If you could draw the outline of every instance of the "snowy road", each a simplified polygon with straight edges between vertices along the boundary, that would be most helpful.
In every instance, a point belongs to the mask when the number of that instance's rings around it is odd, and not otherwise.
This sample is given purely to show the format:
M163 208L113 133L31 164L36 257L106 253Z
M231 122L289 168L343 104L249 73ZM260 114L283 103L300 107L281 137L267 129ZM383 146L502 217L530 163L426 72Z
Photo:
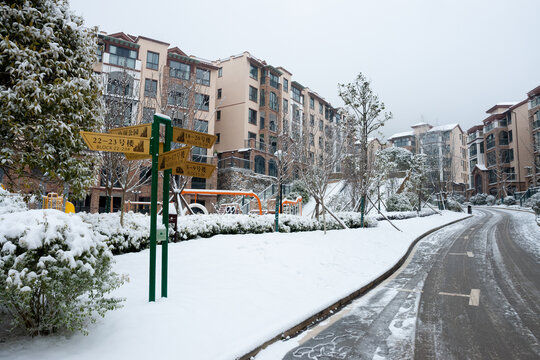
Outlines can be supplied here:
M287 353L284 358L288 360L307 359L401 359L408 358L427 359L442 358L446 359L479 358L500 359L530 359L540 358L540 230L534 222L532 214L481 208L475 210L475 217L439 231L419 242L415 252L401 270L378 287L331 318L296 339L300 345Z

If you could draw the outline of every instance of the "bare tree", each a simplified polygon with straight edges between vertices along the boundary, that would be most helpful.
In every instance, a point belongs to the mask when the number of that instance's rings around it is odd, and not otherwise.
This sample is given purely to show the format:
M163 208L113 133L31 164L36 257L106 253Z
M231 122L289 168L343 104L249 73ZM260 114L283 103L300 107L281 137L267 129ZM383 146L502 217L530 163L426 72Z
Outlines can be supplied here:
M371 83L361 72L353 83L338 85L340 98L344 101L347 112L345 119L343 129L344 140L348 147L347 155L344 162L344 171L348 182L351 187L353 200L355 209L360 210L362 223L365 211L365 204L371 181L372 170L373 168L369 163L368 148L368 137L385 124L385 122L392 118L392 114L384 112L385 106L371 88Z

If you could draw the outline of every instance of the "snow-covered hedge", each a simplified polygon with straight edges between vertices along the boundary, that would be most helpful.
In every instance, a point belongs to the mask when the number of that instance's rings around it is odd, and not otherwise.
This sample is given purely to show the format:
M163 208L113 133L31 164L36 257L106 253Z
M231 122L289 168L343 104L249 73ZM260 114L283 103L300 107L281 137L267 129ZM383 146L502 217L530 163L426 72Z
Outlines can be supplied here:
M85 331L85 325L89 319L93 321L98 314L104 316L105 312L119 307L122 299L105 297L109 292L121 285L124 280L111 271L112 255L104 241L105 237L96 233L76 215L63 213L56 210L31 210L0 214L0 306L8 311L14 324L23 327L30 335L47 334L62 329Z
M458 212L463 212L463 210L460 204L457 200L455 200L452 198L448 198L446 204L447 209L451 211Z
M438 213L436 211L429 209L424 209L418 213L415 211L393 212L389 212L384 215L390 220L400 220L412 218L417 217L424 217L433 215ZM381 215L379 215L374 218L378 221L382 221L385 218Z
M478 194L473 196L468 200L474 205L486 205L486 198L489 196L486 194L482 193L480 194Z
M387 201L387 210L390 211L411 211L413 210L413 206L412 206L408 196L406 194L400 193L399 194L395 194L389 197Z
M504 198L504 204L507 205L515 205L516 203L516 201L514 197L512 196L508 196Z
M110 247L114 254L119 254L139 251L149 247L150 216L134 212L124 213L124 226L120 226L120 213L115 213L96 213L92 214L86 213L78 213L77 215L85 222L91 225L93 230L105 237L105 241ZM161 223L161 216L158 216L158 223ZM172 230L170 234L172 237Z
M179 237L184 240L199 237L208 237L219 234L240 234L273 232L275 224L275 215L219 215L213 214L211 215L195 215L178 218L178 229ZM323 230L324 226L323 222L306 217L291 215L280 215L279 220L279 232L293 232ZM335 214L342 219L349 228L359 228L361 223L360 220L360 213L340 213ZM327 214L327 229L342 229L336 220ZM377 221L372 217L367 216L364 221L368 227L373 227L377 225Z
M496 200L495 196L491 195L488 195L486 198L486 205L491 206L493 206L494 205Z
M0 215L2 214L15 212L27 210L27 206L23 199L21 195L14 193L10 193L2 188L0 186Z

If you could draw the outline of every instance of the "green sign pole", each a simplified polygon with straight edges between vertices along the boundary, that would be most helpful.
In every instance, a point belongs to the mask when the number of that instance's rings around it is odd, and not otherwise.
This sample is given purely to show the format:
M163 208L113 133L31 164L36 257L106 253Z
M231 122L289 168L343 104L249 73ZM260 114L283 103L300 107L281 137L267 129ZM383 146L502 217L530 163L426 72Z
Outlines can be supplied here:
M164 171L163 188L163 209L162 214L163 224L165 227L165 238L162 242L162 269L161 292L161 297L167 297L168 271L168 238L169 227L168 223L169 219L169 197L170 177L173 170L169 169ZM171 151L172 131L172 127L171 120L162 118L161 120L165 125L165 133L164 152Z
M158 117L154 116L152 127L150 143L150 152L152 157L151 182L151 198L150 221L150 257L149 280L149 302L155 301L156 279L156 251L157 219L157 202L158 180L158 166L159 144L159 138L160 122Z

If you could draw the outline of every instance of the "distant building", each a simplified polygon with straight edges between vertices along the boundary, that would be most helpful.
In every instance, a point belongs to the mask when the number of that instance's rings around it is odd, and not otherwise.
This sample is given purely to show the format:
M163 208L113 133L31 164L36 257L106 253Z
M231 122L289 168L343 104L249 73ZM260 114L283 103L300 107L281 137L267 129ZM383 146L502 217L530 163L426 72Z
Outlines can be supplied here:
M540 85L527 93L528 99L528 117L531 134L530 154L531 152L532 154L531 164L524 164L527 171L526 177L530 186L540 186Z

